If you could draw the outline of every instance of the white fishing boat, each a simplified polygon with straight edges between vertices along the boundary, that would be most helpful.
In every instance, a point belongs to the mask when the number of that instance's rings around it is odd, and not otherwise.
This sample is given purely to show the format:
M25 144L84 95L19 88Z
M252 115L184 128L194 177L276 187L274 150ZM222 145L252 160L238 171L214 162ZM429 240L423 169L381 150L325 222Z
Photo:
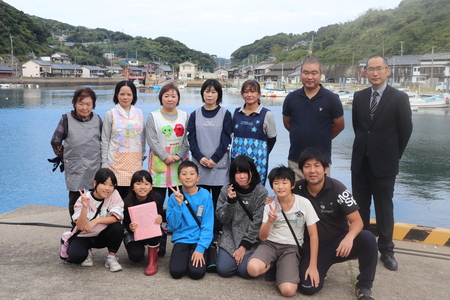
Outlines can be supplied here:
M420 108L448 108L450 105L450 95L448 94L420 94L408 93L409 97L409 100L411 107L412 110L416 110Z
M261 96L268 97L286 97L289 93L289 92L285 90L271 89L266 89L261 91Z
M340 90L335 92L338 95L340 99L343 104L352 104L353 101L354 91L343 90Z

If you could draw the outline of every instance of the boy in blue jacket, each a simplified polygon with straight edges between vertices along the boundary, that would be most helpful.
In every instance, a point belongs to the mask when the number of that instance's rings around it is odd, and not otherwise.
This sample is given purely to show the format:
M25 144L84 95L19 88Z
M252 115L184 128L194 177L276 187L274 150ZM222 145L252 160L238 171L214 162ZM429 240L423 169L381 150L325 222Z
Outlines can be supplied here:
M175 279L180 279L186 272L191 279L200 279L204 277L206 270L206 250L210 245L213 237L214 217L214 209L211 194L206 190L196 185L199 179L198 168L192 161L183 161L178 168L178 177L179 181L182 185L182 190L171 188L173 192L168 201L167 214L166 212L167 223L174 229L172 237L172 241L174 244L170 259L169 269L171 276ZM199 223L194 218L187 205L190 205Z

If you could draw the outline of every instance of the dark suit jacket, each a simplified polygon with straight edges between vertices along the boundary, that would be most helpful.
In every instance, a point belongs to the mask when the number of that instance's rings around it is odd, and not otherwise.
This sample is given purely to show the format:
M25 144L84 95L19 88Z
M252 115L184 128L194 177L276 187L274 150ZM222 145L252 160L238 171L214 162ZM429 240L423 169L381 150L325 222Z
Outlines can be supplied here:
M378 177L393 176L398 175L399 165L399 161L406 147L412 132L412 125L411 112L408 95L388 85L382 95L372 121L371 122L369 114L371 97L371 88L367 88L354 94L352 113L352 119L355 136L353 147L351 166L352 172L359 173L364 157L368 154L370 164L374 175Z

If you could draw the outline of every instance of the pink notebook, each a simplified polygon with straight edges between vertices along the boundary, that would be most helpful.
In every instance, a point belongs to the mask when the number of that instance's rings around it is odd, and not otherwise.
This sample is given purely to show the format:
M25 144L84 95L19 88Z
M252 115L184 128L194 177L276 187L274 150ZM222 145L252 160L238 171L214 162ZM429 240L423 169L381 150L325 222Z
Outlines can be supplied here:
M161 232L160 225L154 223L158 215L155 201L143 204L134 206L128 208L130 217L132 223L137 223L138 227L134 233L134 237L135 241L142 240L158 236L161 236Z

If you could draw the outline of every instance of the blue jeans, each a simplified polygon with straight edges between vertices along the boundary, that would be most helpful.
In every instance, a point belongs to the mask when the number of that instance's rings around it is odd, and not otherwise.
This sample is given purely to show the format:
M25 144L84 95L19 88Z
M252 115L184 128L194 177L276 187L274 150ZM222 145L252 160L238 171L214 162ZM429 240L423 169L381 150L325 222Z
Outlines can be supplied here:
M248 261L252 254L246 254L244 257L242 262L237 266L235 259L223 249L219 248L216 264L217 266L217 272L220 276L225 277L230 277L236 273L243 278L247 279L252 278L247 271L247 265Z

